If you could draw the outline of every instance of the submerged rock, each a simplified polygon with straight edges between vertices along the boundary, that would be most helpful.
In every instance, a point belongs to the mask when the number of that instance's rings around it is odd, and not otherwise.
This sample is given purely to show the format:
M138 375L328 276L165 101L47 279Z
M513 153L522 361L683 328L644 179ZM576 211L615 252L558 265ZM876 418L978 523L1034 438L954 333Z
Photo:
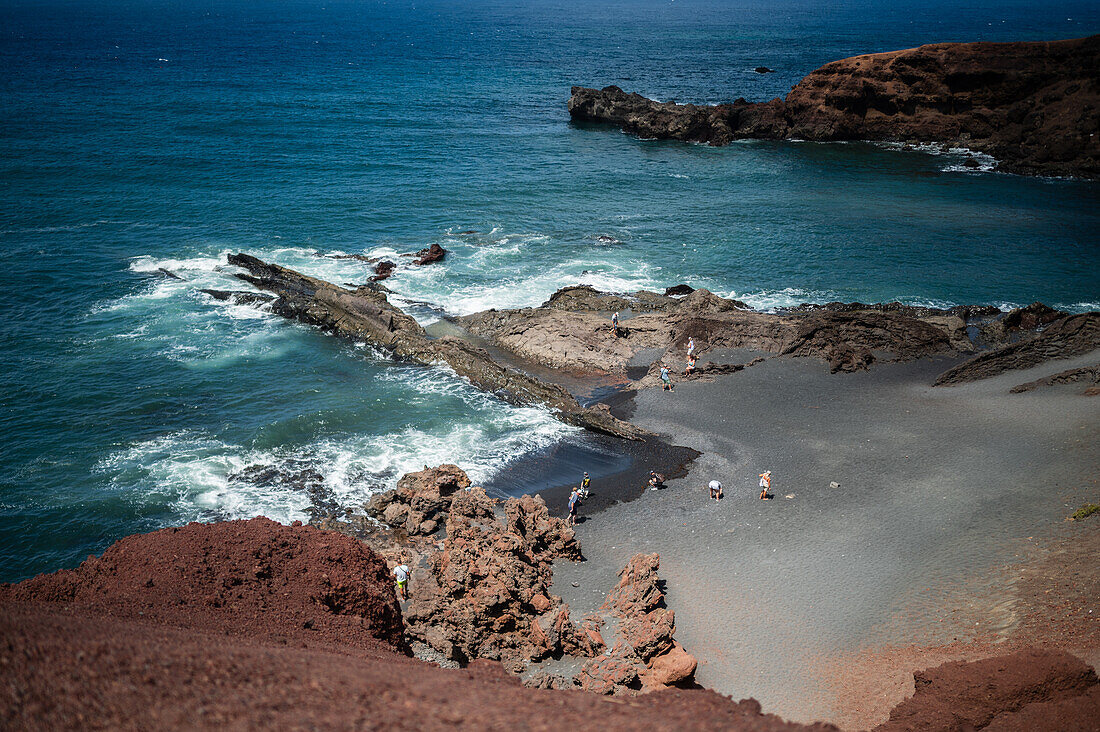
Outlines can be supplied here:
M417 252L417 258L413 263L417 265L426 265L443 260L448 251L435 242L428 247Z

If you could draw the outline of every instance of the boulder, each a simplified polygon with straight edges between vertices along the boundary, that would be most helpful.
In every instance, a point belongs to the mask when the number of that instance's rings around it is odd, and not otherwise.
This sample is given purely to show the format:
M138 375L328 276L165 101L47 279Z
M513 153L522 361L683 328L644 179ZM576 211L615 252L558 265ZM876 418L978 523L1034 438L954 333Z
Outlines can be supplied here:
M387 260L385 260L378 263L374 268L375 275L370 278L371 281L376 282L386 279L391 276L396 266L394 262Z
M646 670L641 675L643 687L657 689L678 684L693 679L697 665L697 659L692 655L686 652L679 643L673 642L672 646L663 653L651 659Z
M666 608L656 608L648 612L629 616L619 628L619 633L623 640L633 648L634 652L643 662L647 662L655 656L665 652L672 647L675 628L673 612Z
M445 464L404 475L399 481L397 488L373 496L366 506L367 513L395 528L403 528L409 536L426 536L435 533L449 508L455 493L470 486L470 480L462 470L455 465Z

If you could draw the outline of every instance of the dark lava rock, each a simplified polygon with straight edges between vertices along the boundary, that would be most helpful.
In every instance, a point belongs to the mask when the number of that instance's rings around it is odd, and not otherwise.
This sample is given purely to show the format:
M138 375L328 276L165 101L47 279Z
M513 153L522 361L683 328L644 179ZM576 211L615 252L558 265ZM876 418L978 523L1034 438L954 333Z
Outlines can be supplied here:
M417 252L417 259L413 260L415 265L425 265L443 260L448 251L435 242L429 248L423 249Z
M684 284L680 284L666 288L664 294L667 296L679 296L691 294L695 290L691 286Z
M769 68L765 66L759 66L754 69L755 73L761 74L774 73L774 70Z
M391 276L396 266L396 265L393 261L385 260L378 263L374 268L375 275L369 279L373 282L377 282L386 279Z

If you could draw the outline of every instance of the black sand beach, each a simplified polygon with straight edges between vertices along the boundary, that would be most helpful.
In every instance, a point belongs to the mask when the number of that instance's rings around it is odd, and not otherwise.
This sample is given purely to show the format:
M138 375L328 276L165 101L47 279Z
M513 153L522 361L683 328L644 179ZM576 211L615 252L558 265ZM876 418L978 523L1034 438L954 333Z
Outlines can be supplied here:
M1058 538L1065 518L1080 504L1100 498L1100 406L1078 386L1054 387L1024 394L1009 394L1011 386L1096 360L1096 353L962 386L931 388L930 383L954 361L934 358L907 364L882 364L856 374L830 374L817 360L774 358L744 371L709 382L680 383L672 394L649 388L636 395L633 422L702 453L684 478L670 480L667 488L597 514L577 528L588 562L555 564L555 588L579 616L593 609L624 563L635 552L659 552L670 605L676 612L677 638L699 658L698 682L735 698L755 696L767 710L795 720L854 721L823 672L823 660L886 645L994 642L1011 639L1020 622L1013 572L1037 541ZM857 720L865 725L880 721L903 691L870 705ZM757 473L773 470L772 500L758 501ZM725 500L708 501L706 483L714 477L725 483ZM1100 627L1091 619L1092 652L1100 643Z

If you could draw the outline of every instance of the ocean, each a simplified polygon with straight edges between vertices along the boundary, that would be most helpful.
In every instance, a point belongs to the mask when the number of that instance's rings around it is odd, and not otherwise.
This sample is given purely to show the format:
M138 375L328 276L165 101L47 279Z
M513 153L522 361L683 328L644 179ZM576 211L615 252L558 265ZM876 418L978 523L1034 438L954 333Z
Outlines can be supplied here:
M1074 312L1100 308L1100 186L1093 182L1019 177L963 167L966 151L850 143L744 142L721 148L634 139L614 129L571 125L566 108L570 85L616 85L656 99L707 103L783 96L802 76L831 59L943 41L1053 40L1100 33L1100 6L1091 0L958 3L782 0L398 1L187 2L68 0L0 3L0 551L0 582L71 566L125 535L181 523L265 515L280 521L310 518L310 507L351 508L425 463L456 462L477 481L492 481L520 459L584 437L540 409L507 406L446 372L398 363L362 344L340 342L257 309L213 301L198 288L240 289L224 256L240 250L335 282L361 283L372 273L363 262L316 255L357 253L394 258L438 242L451 251L444 264L418 268L403 264L388 282L396 301L427 326L442 315L539 304L559 287L583 283L618 292L688 283L763 308L836 300L1013 306L1039 300Z

